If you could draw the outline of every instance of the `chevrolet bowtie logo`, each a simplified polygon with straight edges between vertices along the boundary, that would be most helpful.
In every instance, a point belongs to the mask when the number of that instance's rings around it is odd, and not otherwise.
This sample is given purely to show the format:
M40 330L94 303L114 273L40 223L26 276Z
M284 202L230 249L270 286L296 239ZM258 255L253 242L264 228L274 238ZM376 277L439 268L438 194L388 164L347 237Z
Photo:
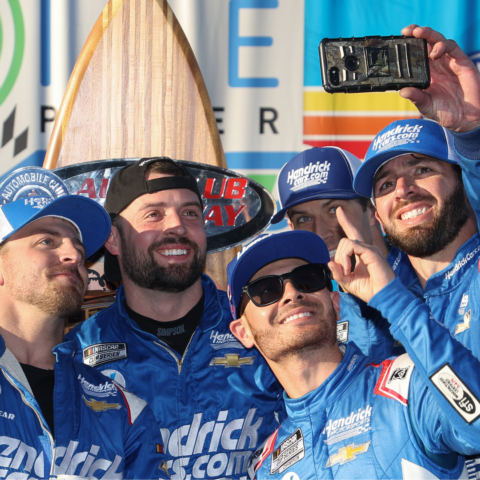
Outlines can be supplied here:
M456 325L456 327L454 335L456 335L470 328L471 314L471 309L464 315L463 319L463 323L460 323Z
M253 365L256 357L246 357L240 358L240 354L226 354L225 357L219 357L221 358L216 357L211 360L209 366L225 366L225 368L235 367L239 368L243 365Z
M106 411L112 409L117 409L117 410L121 408L120 404L113 403L109 404L104 401L96 401L94 398L89 401L83 396L84 401L88 407L90 407L93 411L98 412Z
M357 455L367 452L369 448L371 441L355 446L355 444L353 443L339 449L338 452L329 457L327 462L326 467L330 467L338 463L342 465L350 461L355 460Z

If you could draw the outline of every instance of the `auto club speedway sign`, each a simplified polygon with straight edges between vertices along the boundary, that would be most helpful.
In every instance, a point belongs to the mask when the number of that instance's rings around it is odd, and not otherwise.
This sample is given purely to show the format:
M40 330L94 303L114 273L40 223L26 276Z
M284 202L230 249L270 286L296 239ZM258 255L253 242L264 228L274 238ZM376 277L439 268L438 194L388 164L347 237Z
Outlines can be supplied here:
M260 184L235 172L215 166L185 161L180 161L197 180L204 202L204 215L207 238L207 253L213 253L241 245L268 228L271 218L276 213L276 204L271 194ZM0 185L0 201L2 205L20 199L40 195L54 199L67 194L80 195L92 199L103 206L111 178L119 169L138 160L139 159L112 159L88 162L64 167L53 170L49 170L38 167L27 167L16 170L6 177ZM97 259L96 263L87 266L89 271L89 289L100 290L107 288L103 278L103 259Z

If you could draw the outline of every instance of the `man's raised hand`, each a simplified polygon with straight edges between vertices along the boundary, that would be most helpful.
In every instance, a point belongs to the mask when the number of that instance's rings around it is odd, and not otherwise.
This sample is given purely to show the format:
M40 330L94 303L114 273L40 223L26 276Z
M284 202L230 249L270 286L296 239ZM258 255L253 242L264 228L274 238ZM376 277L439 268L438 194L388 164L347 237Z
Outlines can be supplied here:
M359 231L354 227L345 214L342 208L338 207L336 212L337 218L347 237L341 240L337 248L334 260L329 262L329 267L332 272L333 277L340 285L342 289L354 295L368 303L369 300L395 278L394 273L378 248L364 243L363 239ZM356 258L356 264L353 272L351 272L352 260L354 254Z
M416 25L411 25L402 29L403 35L426 39L428 48L431 82L430 87L423 91L412 87L404 88L399 92L402 97L411 100L425 117L436 121L444 127L457 132L468 132L480 126L480 74L471 60L460 48L454 40L448 40L440 33L428 27L420 27Z

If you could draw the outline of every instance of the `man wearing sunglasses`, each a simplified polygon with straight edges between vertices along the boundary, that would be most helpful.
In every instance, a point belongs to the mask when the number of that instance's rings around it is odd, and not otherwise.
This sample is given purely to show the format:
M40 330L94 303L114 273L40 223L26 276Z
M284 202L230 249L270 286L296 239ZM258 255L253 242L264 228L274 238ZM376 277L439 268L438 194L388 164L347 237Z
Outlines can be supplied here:
M325 241L331 257L333 257L341 239L347 236L346 229L353 228L358 230L367 243L375 245L380 249L404 284L408 285L416 277L405 254L388 243L382 234L379 224L375 217L375 210L370 200L360 196L353 188L353 179L362 162L349 152L336 147L325 147L306 150L287 162L280 171L277 180L277 185L280 201L280 210L272 219L273 224L280 222L286 216L289 227L295 230L302 230L314 232ZM353 340L363 353L382 360L391 356L404 353L403 347L390 335L388 323L377 310L370 308L361 300L345 292L340 292L340 305L343 317L337 324L337 338L340 344Z
M360 240L342 239L331 263L326 244L311 232L295 231L260 237L245 247L230 264L227 269L232 309L236 314L230 330L248 348L257 346L285 389L284 396L288 417L282 425L253 456L249 468L250 477L259 479L386 478L460 478L464 469L464 455L480 452L480 381L478 375L480 362L431 317L428 307L403 286L379 251ZM391 325L392 334L401 340L408 354L379 363L366 356L352 343L340 347L336 341L336 323L339 317L339 294L331 290L330 267L334 277L345 289L358 296L374 308L379 309ZM351 272L351 255L358 257L355 269Z

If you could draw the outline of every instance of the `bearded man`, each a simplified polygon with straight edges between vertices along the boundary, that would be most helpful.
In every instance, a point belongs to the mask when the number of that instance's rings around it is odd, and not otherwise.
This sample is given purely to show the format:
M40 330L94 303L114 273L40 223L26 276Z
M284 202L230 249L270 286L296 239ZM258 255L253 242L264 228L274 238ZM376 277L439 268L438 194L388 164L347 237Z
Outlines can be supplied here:
M361 194L372 198L376 206L376 215L391 242L407 254L418 278L410 287L430 306L433 317L448 327L452 335L480 358L480 318L479 314L480 282L478 267L480 259L480 238L478 232L478 219L480 212L480 155L480 75L475 66L453 40L447 40L439 33L429 28L421 28L414 25L403 29L402 33L426 39L429 45L432 85L424 91L408 88L402 90L401 95L412 100L428 120L413 119L396 121L377 135L370 147L365 160L354 178L354 188Z
M378 249L364 242L360 234L352 231L340 241L333 262L323 240L312 232L296 231L261 236L242 250L227 268L232 307L236 319L231 323L231 331L248 349L256 345L285 389L284 396L288 417L253 456L249 468L250 479L277 480L364 479L468 478L464 455L480 453L480 401L479 360L451 336L448 330L433 319L427 306L404 287ZM353 342L340 346L336 343L336 323L340 315L338 292L332 291L331 274L345 289L380 311L390 324L392 335L401 341L408 353L379 363L361 352ZM354 254L358 258L353 273L351 258Z
M140 479L169 478L158 432L153 414L145 402L93 369L73 360L77 345L72 341L62 342L65 318L79 312L84 296L88 278L85 260L101 248L110 231L110 220L102 207L90 199L66 194L55 199L39 196L21 198L0 207L0 365L1 478L58 478L62 475L74 479L123 478ZM30 175L22 169L26 179ZM33 174L40 176L39 168Z
M111 279L117 267L124 283L117 291L116 304L92 317L69 335L80 344L79 359L122 380L128 388L150 404L160 425L172 478L246 478L246 465L253 452L278 424L276 413L283 412L280 386L260 354L254 349L245 349L229 332L231 316L226 292L218 291L212 280L202 273L206 258L206 236L204 224L202 199L195 178L180 164L165 157L142 159L118 172L113 178L107 194L105 207L113 222L112 232L106 243L106 275Z

